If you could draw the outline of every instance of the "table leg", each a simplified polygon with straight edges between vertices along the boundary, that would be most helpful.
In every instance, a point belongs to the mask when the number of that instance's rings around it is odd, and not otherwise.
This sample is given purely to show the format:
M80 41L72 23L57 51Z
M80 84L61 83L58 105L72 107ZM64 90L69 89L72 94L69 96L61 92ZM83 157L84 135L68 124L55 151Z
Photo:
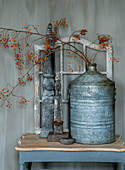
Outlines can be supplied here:
M24 170L24 164L20 164L20 170Z
M26 162L25 165L26 170L31 170L31 167L32 163L30 162Z
M125 170L125 164L122 164L121 162L121 170Z
M113 170L117 170L117 163L112 163Z

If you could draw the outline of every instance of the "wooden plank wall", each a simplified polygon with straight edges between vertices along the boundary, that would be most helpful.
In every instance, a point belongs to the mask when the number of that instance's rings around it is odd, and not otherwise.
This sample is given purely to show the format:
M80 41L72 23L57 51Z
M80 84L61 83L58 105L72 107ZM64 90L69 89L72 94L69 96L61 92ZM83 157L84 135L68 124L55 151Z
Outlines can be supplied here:
M87 32L86 38L93 41L96 39L96 33L108 33L113 37L114 57L120 58L120 62L118 64L114 64L114 79L116 83L117 91L116 114L116 132L123 136L124 141L125 139L125 95L125 65L125 21L125 0L10 0L0 0L0 26L8 27L17 29L21 29L25 25L30 24L39 25L40 32L45 34L46 30L47 24L52 21L63 17L67 18L69 25L69 29L62 35L67 36L75 30L84 28L88 29L88 34ZM13 107L10 111L3 106L0 110L0 170L19 170L18 157L18 153L14 149L20 137L24 133L28 133L33 132L33 99L34 93L33 82L25 87L16 90L16 94L23 95L28 98L30 102L28 106L21 106L17 103L15 98L12 98ZM0 90L10 81L13 86L17 81L18 75L18 71L14 63L13 54L11 50L7 50L0 47ZM83 169L90 170L103 170L112 169L111 164L81 163L47 163L45 164L33 164L33 170L48 169L56 169L60 170L65 169L75 169L79 170Z

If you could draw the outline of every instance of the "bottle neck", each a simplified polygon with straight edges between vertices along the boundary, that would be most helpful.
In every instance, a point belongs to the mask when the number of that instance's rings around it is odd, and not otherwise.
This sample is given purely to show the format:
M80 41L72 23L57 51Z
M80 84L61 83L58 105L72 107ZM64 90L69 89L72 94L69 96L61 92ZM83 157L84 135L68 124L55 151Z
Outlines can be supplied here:
M88 66L88 70L93 71L97 70L96 65L96 63L93 64L89 65Z

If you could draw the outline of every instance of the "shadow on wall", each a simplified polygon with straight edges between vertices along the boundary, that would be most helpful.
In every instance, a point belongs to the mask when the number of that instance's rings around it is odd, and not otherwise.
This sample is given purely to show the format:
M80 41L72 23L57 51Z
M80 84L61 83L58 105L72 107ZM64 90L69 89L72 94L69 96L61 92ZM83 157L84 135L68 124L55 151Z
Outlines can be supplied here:
M115 120L116 128L115 126L116 130L116 133L121 135L122 136L122 140L125 141L124 127L124 112L125 114L124 105L125 103L124 96L125 98L124 93L124 88L123 83L116 79L115 81L116 85L116 97L115 112Z

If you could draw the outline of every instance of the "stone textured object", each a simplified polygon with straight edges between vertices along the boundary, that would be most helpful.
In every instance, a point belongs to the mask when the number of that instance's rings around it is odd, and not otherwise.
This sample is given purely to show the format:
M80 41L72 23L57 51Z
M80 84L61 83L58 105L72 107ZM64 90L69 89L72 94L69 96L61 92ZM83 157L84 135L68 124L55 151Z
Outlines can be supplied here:
M63 134L59 133L61 134L57 134L56 132L56 134L52 132L50 132L47 139L48 142L60 142L60 140L64 138L68 139L69 137L69 133L67 132L63 132Z
M60 138L60 143L64 145L70 145L74 143L76 141L72 138L62 138L61 140Z
M54 131L49 133L47 140L49 142L60 142L60 139L64 138L68 138L69 137L69 133L65 132L63 132L63 128L62 113L62 97L60 92L61 90L61 85L60 81L61 81L60 73L56 73L55 80L55 90L54 105L54 122L53 120L54 127Z
M55 90L54 105L54 133L57 134L63 134L63 128L62 113L62 98L60 93L61 89L61 85L60 81L61 81L60 73L56 73L55 82Z
M43 68L44 66L43 73L43 90L42 103L42 107L41 124L41 128L40 137L43 138L47 138L49 132L52 131L53 131L54 107L54 95L55 91L54 87L55 87L54 83L55 71L55 54L53 53L48 56L48 60L47 62L43 62ZM47 33L47 37L50 42L51 47L53 47L52 30L52 25L50 22L48 25ZM47 52L43 54L43 58L45 57L46 59L46 55L49 53Z

